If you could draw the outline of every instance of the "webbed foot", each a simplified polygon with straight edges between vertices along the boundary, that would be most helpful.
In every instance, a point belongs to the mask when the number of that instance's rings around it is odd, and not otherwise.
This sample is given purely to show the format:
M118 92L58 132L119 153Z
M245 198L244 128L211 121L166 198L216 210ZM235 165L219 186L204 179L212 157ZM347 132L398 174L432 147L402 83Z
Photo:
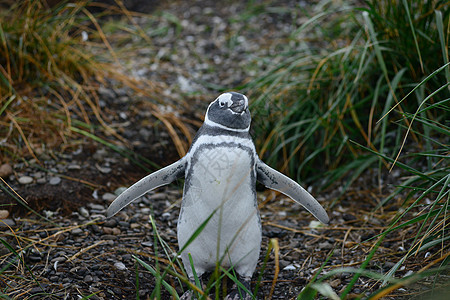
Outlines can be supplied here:
M247 293L248 290L250 292L250 282L251 278L242 278L240 281L242 284L246 289L246 290L243 289L234 285L231 292L223 299L226 300L252 300L253 298L251 294L251 293Z

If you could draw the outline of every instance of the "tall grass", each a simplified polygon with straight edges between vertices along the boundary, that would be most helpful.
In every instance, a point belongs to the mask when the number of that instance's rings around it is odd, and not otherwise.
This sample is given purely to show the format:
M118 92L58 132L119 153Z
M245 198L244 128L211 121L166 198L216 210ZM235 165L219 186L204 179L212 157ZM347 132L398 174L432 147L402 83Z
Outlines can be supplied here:
M377 291L374 296L376 300L403 286L432 275L438 281L440 274L448 271L449 231L449 202L450 165L449 161L450 111L448 40L449 36L449 3L445 1L368 1L360 8L356 4L335 6L333 1L321 2L323 11L310 17L310 21L293 32L289 41L292 46L283 53L265 59L269 70L242 88L254 98L253 110L264 117L255 120L253 128L260 153L266 161L299 179L327 188L339 179L345 182L343 192L366 170L377 167L379 189L385 193L394 189L386 189L383 179L394 168L400 169L406 177L375 209L379 209L386 204L403 199L398 204L401 208L384 232L380 234L365 262L356 270L353 278L339 297L344 300L361 276L377 278L385 283L393 282L388 288ZM408 230L408 248L387 274L368 274L365 269L385 236L396 234L401 230ZM428 260L425 268L398 282L396 273L407 260L424 252L430 252L433 258ZM326 292L323 285L317 284L314 291ZM306 290L299 299L310 299Z
M328 184L350 170L360 171L369 167L369 163L365 164L367 152L354 145L351 141L355 141L381 153L395 156L400 149L405 132L399 124L409 126L410 121L404 113L415 111L421 99L409 97L390 112L390 117L379 120L420 81L447 62L441 53L446 53L447 40L440 41L436 15L432 9L441 9L443 23L442 34L446 35L448 20L448 9L438 1L429 1L426 7L420 1L408 1L414 14L407 15L402 1L369 1L364 8L357 8L353 5L335 7L330 0L324 11L315 16L310 16L312 21L293 32L289 41L294 46L282 53L266 59L268 71L243 87L252 96L254 114L262 117L254 119L254 133L260 152L269 163L283 169L291 175L312 182L323 177L323 172L328 172L324 183ZM428 95L435 91L447 81L448 70L436 74L422 85L423 95ZM441 123L445 121L445 102L428 109L426 115ZM425 139L412 131L408 140L414 143L413 147L421 148L426 146ZM449 95L448 89L443 89L431 99L446 99ZM417 34L413 35L408 16L416 18L411 21ZM413 128L423 131L422 124L416 123ZM352 163L363 166L345 168ZM364 19L362 11L368 12L368 17ZM415 48L414 35L419 47ZM388 166L387 162L382 159L382 165Z
M9 8L0 10L0 133L2 145L0 155L15 159L25 156L32 156L38 161L36 153L42 152L47 148L70 147L71 138L82 130L88 130L92 133L99 134L116 142L127 145L127 141L111 127L112 120L110 114L100 107L100 95L99 91L101 87L125 87L137 94L147 96L152 95L152 99L161 92L161 85L143 80L138 80L127 74L117 53L113 48L111 34L105 33L100 25L100 18L112 13L119 14L132 21L132 14L123 7L109 7L102 13L96 14L90 13L90 1L78 1L71 3L63 1L53 7L48 7L45 1L35 0L17 1ZM187 146L174 128L183 127L181 122L161 113L155 103L147 102L149 108L166 127L174 142L179 153L183 154ZM125 34L121 33L121 38L132 39L128 36L144 36L150 43L151 41L138 26L129 26ZM185 127L180 130L187 132Z

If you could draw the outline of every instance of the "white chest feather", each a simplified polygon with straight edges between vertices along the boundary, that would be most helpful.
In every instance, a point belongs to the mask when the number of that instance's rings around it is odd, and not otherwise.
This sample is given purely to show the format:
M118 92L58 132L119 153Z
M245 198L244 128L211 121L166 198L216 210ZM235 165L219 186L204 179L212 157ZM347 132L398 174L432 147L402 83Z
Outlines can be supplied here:
M200 224L210 216L212 216L206 227L188 249L192 253L202 254L196 260L204 260L205 264L213 263L228 251L234 261L242 258L252 251L259 251L260 235L260 227L256 201L255 186L256 175L255 170L255 152L252 140L226 136L201 136L191 149L186 173L185 192L184 190L182 209L178 225L178 236L181 247L197 229Z
M213 136L206 136L205 138L201 137L191 150L185 177L190 178L186 183L183 207L196 206L200 213L209 213L213 210L224 206L231 209L231 207L247 209L254 205L255 166L254 147L251 140L233 137Z

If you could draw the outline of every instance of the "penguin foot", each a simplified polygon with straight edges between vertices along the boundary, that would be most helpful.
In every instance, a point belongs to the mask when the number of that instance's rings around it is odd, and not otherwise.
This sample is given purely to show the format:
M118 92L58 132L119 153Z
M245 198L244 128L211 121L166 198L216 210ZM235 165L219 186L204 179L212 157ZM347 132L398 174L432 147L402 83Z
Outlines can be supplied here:
M240 293L238 290L234 290L223 299L225 300L251 300L253 299L252 296L247 293L242 291Z
M251 300L253 299L252 295L240 288L235 285L233 285L232 291L223 299L226 300ZM250 278L243 279L242 276L240 281L242 284L246 289L246 290L250 291Z

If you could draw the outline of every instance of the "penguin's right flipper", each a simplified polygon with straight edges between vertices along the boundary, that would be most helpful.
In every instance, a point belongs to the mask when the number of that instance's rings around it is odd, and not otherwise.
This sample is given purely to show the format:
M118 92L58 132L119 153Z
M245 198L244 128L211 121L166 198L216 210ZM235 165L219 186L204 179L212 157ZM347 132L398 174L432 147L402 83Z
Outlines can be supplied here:
M186 160L183 158L168 166L148 175L137 182L130 187L118 196L110 205L107 210L107 216L108 218L114 215L137 198L141 196L147 192L152 190L158 187L169 184L178 178L184 176L185 172L186 164Z
M323 223L328 224L329 218L325 210L315 198L307 191L299 185L299 184L283 174L270 167L260 160L256 163L257 180L269 188L280 192L286 195L304 207L320 221Z

